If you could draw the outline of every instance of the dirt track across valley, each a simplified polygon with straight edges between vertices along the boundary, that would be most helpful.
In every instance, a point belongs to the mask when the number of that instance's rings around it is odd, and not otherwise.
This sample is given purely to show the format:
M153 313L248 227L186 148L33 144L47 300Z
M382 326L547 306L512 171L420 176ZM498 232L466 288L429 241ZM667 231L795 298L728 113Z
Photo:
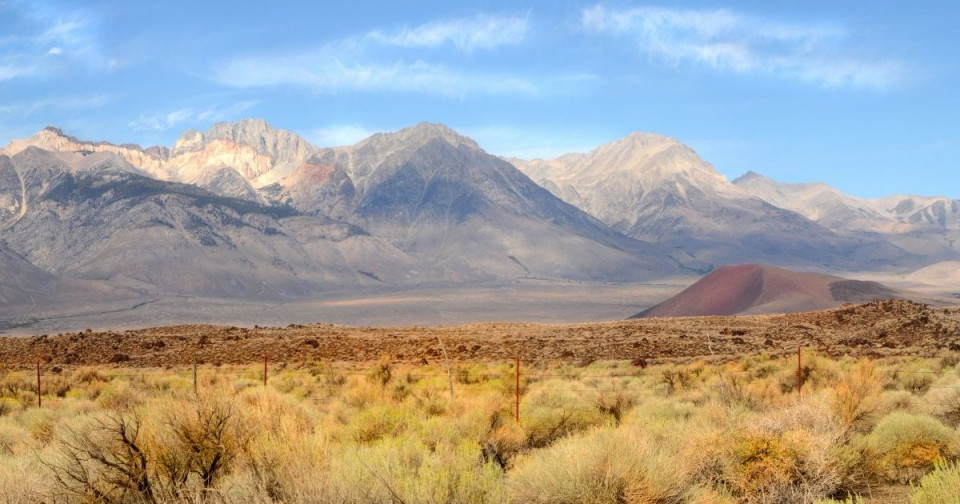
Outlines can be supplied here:
M564 325L489 323L442 327L369 328L322 324L246 328L203 325L184 325L125 331L75 333L0 338L0 364L13 368L35 366L38 361L48 366L115 365L129 367L187 366L195 361L208 364L244 364L261 362L265 355L273 362L334 361L359 362L378 360L386 354L396 361L415 363L440 362L444 347L451 361L508 361L518 357L528 362L643 359L650 363L699 359L721 359L761 352L777 355L795 352L800 345L826 355L886 356L891 355L935 356L960 349L960 308L936 308L908 301L893 300L802 314L652 319Z

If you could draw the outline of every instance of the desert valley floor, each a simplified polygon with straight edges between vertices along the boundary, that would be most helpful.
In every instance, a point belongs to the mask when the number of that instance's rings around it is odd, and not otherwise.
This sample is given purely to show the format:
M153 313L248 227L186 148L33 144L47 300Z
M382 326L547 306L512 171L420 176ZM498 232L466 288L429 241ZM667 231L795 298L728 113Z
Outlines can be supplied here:
M934 357L946 351L960 351L960 308L943 308L894 299L801 314L653 319L575 324L489 323L434 327L422 326L380 327L319 324L245 328L236 326L182 325L139 330L83 332L15 338L0 338L0 362L16 367L34 365L38 362L69 365L184 366L197 362L208 364L252 364L266 357L273 362L338 361L374 361L387 356L397 361L421 364L440 361L445 351L452 361L509 361L517 357L529 362L615 360L641 360L651 363L684 362L696 359L724 359L763 352L773 356L794 353L801 346L823 355Z

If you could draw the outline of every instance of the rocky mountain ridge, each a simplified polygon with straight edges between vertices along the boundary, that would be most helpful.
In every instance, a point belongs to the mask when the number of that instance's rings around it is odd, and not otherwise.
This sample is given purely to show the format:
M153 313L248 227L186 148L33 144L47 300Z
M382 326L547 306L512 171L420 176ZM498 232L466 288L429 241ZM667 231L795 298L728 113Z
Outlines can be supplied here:
M79 141L55 128L44 129L29 139L13 141L0 154L0 244L14 257L0 268L19 268L21 280L41 272L47 282L75 280L143 293L264 299L305 298L328 290L466 284L520 279L589 282L635 282L705 272L725 264L761 262L810 270L909 270L960 257L952 247L951 203L903 197L883 212L836 191L812 187L809 206L794 206L795 193L752 176L731 183L687 146L664 136L635 133L584 154L570 154L551 160L505 160L488 154L474 141L441 124L422 123L394 132L376 134L352 146L319 149L295 134L252 119L184 132L171 149ZM860 227L845 223L836 208L858 215L863 222L900 214L902 228ZM0 278L6 298L27 302L29 292ZM910 233L932 221L941 225L939 241Z
M822 267L828 264L837 269L869 269L912 262L911 253L876 237L828 228L792 210L756 197L729 181L688 147L673 139L657 135L635 133L582 154L569 154L550 160L511 160L514 164L557 196L584 209L612 228L631 237L670 245L672 258L715 265L748 262L759 262L801 267Z

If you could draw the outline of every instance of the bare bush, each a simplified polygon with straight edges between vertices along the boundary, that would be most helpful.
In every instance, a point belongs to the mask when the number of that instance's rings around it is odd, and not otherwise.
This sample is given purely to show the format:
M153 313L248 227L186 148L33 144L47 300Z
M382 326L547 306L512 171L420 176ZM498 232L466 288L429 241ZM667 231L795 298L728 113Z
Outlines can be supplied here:
M66 433L59 441L57 458L44 463L52 472L59 489L65 493L68 499L108 503L135 502L155 502L154 488L150 476L150 466L141 435L142 419L135 413L111 413L95 419L87 426L78 430L66 429Z

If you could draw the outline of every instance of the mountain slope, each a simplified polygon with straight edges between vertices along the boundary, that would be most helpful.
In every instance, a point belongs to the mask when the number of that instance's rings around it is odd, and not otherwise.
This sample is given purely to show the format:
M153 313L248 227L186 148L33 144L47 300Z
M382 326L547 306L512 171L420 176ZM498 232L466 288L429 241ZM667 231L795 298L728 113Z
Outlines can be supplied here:
M898 231L898 222L876 202L847 195L824 183L792 184L780 183L754 172L749 172L734 180L732 183L752 195L778 207L794 211L812 220L832 229L868 231L888 233ZM899 229L904 230L902 224Z
M321 150L309 163L342 171L352 182L355 192L348 204L352 209L351 222L391 241L404 250L433 258L435 262L463 272L465 277L481 278L491 275L526 275L583 280L638 279L675 270L675 265L657 256L657 248L627 238L606 228L602 223L573 206L560 200L533 182L510 164L485 152L473 141L442 125L422 123L416 126L388 134L378 134L353 146Z
M553 160L511 161L557 195L581 207L614 229L634 238L664 243L672 249L671 257L679 262L696 260L716 264L761 260L783 265L826 265L845 269L872 268L884 264L896 264L909 259L909 254L874 238L847 236L819 225L799 214L754 197L728 181L688 147L673 139L651 134L634 133L624 138L601 146L586 154L567 155Z
M356 237L364 244L371 241L360 231L322 217L301 217L289 207L263 205L234 198L224 198L194 186L150 179L116 155L103 154L55 153L29 147L10 160L27 183L26 190L29 212L2 232L5 243L32 264L51 274L76 278L108 281L114 284L163 293L267 299L299 297L312 294L336 285L362 285L366 280L357 269L366 267L346 258L340 247L357 248L358 244L345 244Z
M957 258L960 253L960 200L952 200L945 198L910 196L893 196L877 199L860 198L848 195L824 183L792 184L778 182L753 172L749 172L734 181L734 184L751 194L772 204L801 214L823 226L841 232L863 232L882 235L886 241L914 254L928 257L932 260Z
M877 283L843 279L838 277L812 273L804 273L756 264L720 267L677 295L636 315L632 318L702 316L815 311L839 306L845 302L865 302L877 299L889 299L898 297L898 293Z

